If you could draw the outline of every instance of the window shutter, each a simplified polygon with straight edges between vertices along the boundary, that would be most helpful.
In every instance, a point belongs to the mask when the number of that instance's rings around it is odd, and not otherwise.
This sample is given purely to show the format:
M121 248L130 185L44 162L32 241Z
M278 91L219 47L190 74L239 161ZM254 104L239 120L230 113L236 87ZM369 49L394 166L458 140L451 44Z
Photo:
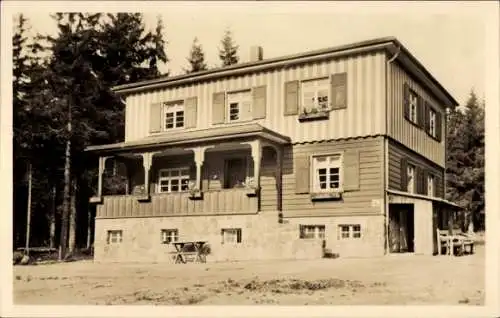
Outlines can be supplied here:
M425 126L425 110L424 101L422 97L420 96L418 96L417 101L417 121L418 127L422 128L422 130Z
M149 129L150 133L154 133L159 132L161 131L162 123L162 113L161 115L162 107L162 103L152 103L150 109L150 125Z
M252 91L252 100L253 104L252 107L252 111L253 119L262 119L266 117L266 102L267 104L266 95L266 86L264 85L265 86L254 87Z
M184 107L185 109L185 122L184 124L185 128L195 128L197 124L197 97L186 98Z
M430 127L430 109L431 109L428 102L426 100L424 103L424 128L427 133L429 133Z
M340 109L347 108L347 73L341 73L335 74L331 76L331 103L332 109Z
M297 156L295 159L295 193L300 194L309 193L310 189L310 160L309 155L306 154L301 156Z
M290 81L285 83L285 106L284 115L286 116L293 115L297 115L299 110L299 101L298 103L299 97L299 81Z
M359 190L360 184L359 161L359 149L353 150L348 150L344 153L343 164L344 165L343 180L344 185L343 188L344 191L350 191Z
M225 92L218 92L213 94L212 113L212 124L221 124L225 122Z
M408 119L409 121L410 114L409 116L410 109L410 105L409 101L410 97L410 92L409 87L407 83L404 83L403 92L403 97L404 103L403 101L404 113L404 118Z
M408 190L407 183L408 183L407 180L407 159L405 158L401 158L401 163L400 161L401 167L401 191L406 191Z
M423 170L423 190L422 194L427 195L431 195L428 192L428 178L429 174L428 170L424 169Z
M439 142L441 142L442 138L442 122L443 118L441 113L437 111L436 114L436 137Z

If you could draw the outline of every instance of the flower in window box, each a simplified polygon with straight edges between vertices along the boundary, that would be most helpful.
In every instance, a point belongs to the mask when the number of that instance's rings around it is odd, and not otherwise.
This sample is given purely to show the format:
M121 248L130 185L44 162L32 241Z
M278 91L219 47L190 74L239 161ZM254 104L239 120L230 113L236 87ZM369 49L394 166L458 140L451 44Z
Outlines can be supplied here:
M202 197L202 193L198 187L196 187L195 183L192 181L190 181L188 185L189 193L190 193L190 197L194 199L200 198Z
M258 190L257 184L254 178L253 177L249 177L251 178L248 178L246 183L245 186L248 190L247 192L247 196L254 196L257 194Z

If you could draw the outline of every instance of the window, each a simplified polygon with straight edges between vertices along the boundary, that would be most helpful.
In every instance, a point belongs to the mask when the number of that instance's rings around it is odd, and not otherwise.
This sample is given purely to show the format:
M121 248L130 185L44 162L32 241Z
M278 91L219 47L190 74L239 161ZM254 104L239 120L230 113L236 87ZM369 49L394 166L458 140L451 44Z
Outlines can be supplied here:
M407 192L412 193L414 193L415 173L415 166L408 164L407 169Z
M427 187L428 187L427 191L427 195L430 196L434 196L434 183L435 179L433 175L429 174L427 178L428 178L427 183Z
M316 238L323 239L325 238L325 226L323 225L300 225L300 238L303 239L312 239Z
M437 136L436 129L436 115L437 117L436 111L432 110L434 109L429 109L429 129L428 133L433 137L435 137Z
M179 237L178 230L179 229L165 229L161 230L161 243L164 244L169 244L173 242L177 242Z
M179 101L175 102L163 102L163 114L164 116L163 120L164 124L164 130L170 130L184 127L184 108L183 101Z
M416 124L417 122L417 116L418 110L417 112L418 106L418 95L414 92L410 90L409 97L409 120Z
M118 244L122 242L122 230L109 230L107 233L107 244Z
M227 98L228 103L227 106L227 117L229 122L233 122L238 121L250 119L251 111L251 93L250 89L245 91L233 92L228 93Z
M221 230L222 242L224 244L232 244L241 243L242 239L242 230L239 228L232 228L228 229L223 229Z
M331 155L329 156L322 156L314 157L313 164L313 175L314 179L313 184L313 188L314 192L334 192L340 190L341 180L341 155Z
M189 168L184 167L182 168L175 168L163 169L159 171L158 176L158 192L162 193L165 192L175 192L188 191L190 178L189 173Z
M328 78L323 78L325 79L320 79L304 81L301 83L302 101L302 106L308 111L315 108L315 109L322 110L329 109L329 100L330 82Z
M339 239L359 238L361 238L361 226L358 224L346 225L342 224L344 225L339 225Z

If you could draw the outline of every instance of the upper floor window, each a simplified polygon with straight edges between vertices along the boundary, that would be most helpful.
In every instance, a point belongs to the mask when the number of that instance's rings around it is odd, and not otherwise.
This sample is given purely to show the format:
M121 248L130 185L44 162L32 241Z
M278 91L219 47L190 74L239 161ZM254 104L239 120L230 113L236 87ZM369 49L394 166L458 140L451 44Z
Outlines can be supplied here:
M330 82L329 78L310 80L301 82L302 104L306 111L310 111L311 109L324 110L329 108L329 100Z
M158 192L162 193L165 192L176 192L187 191L189 187L189 183L190 177L189 172L189 168L185 167L177 168L161 169L158 174Z
M408 164L407 169L407 191L410 193L414 193L415 175L415 166Z
M436 126L437 116L436 111L435 111L431 108L429 108L429 115L428 113L429 119L429 124L428 129L429 129L428 133L433 137L436 137L437 135L437 130Z
M163 114L164 130L169 130L177 128L184 128L184 105L183 101L177 101L175 102L163 102Z
M339 191L341 183L341 155L331 155L329 156L317 156L313 158L313 179L314 177L313 186L314 192L324 192Z
M418 95L414 92L411 90L410 89L409 96L409 120L416 124L417 124L418 104Z
M428 174L427 179L427 195L430 196L434 196L435 183L435 179L433 175L432 174Z
M246 91L230 92L227 95L227 117L229 122L234 122L251 119L252 96L250 90L244 90Z
M303 239L312 239L316 238L323 239L325 238L325 225L300 225L300 238Z

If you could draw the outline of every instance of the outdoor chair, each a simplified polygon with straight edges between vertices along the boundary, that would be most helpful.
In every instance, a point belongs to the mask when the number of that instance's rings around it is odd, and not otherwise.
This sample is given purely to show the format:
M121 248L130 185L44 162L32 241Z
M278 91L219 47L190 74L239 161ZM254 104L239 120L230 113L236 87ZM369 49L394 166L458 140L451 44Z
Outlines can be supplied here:
M464 250L464 241L456 236L450 235L447 230L443 230L437 229L437 237L438 255L441 255L444 247L446 251L446 255L455 255L455 249L459 250L457 254L462 254Z

